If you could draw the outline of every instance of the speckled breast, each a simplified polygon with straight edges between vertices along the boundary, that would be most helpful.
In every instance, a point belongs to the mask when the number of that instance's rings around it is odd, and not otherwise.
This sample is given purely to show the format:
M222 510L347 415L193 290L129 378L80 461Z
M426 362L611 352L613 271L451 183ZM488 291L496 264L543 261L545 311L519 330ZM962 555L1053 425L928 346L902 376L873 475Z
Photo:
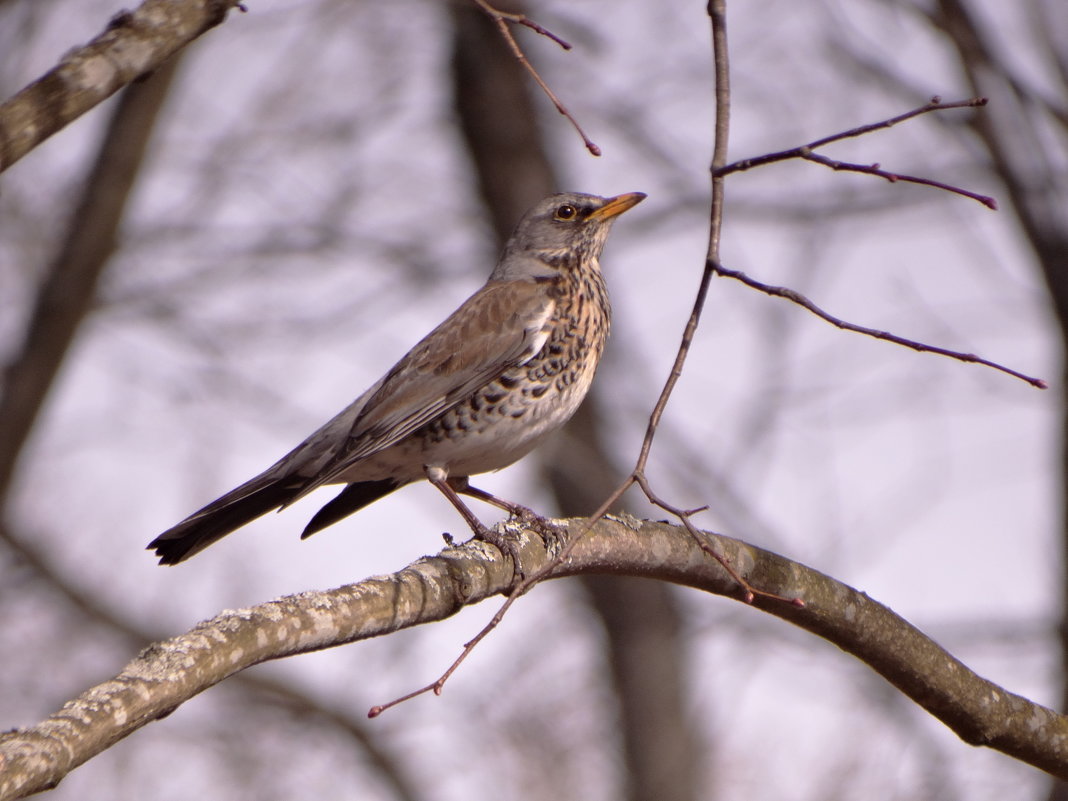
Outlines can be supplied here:
M569 275L560 287L550 335L539 352L524 364L508 369L471 397L413 433L409 439L420 442L424 453L423 463L444 466L452 476L471 475L503 468L516 461L571 418L589 390L609 334L611 313L606 287L599 271L595 268L580 275Z

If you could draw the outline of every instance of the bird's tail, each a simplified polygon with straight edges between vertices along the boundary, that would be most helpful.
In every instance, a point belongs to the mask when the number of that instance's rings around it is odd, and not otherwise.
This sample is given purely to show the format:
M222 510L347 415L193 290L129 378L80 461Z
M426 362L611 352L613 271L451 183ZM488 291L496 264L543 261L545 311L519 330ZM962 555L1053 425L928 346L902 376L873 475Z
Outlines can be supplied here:
M231 532L253 520L292 501L301 491L302 483L289 477L271 477L267 474L262 474L211 503L155 538L147 547L155 550L161 565L177 564L202 550Z
M395 479L385 479L360 482L350 484L338 495L319 510L309 522L301 536L304 539L392 492L408 482Z

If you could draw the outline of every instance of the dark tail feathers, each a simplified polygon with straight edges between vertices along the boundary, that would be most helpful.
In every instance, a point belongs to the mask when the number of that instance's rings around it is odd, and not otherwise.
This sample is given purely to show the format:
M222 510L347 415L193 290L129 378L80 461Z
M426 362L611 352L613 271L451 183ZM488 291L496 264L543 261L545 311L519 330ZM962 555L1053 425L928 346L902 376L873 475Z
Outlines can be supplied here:
M154 539L147 547L154 550L160 558L160 565L174 565L197 553L238 528L267 513L284 505L293 499L300 491L300 486L287 485L281 480L276 480L250 492L245 486L238 488L208 505Z
M344 488L341 493L321 508L309 522L301 536L304 539L392 492L406 483L392 479L386 479L353 483Z
M197 553L228 534L270 511L285 506L301 494L303 483L286 483L285 479L276 479L257 489L249 489L255 479L208 505L154 539L147 547L155 550L161 565L175 565ZM301 538L308 537L397 489L405 483L391 479L352 483L318 511L305 528Z

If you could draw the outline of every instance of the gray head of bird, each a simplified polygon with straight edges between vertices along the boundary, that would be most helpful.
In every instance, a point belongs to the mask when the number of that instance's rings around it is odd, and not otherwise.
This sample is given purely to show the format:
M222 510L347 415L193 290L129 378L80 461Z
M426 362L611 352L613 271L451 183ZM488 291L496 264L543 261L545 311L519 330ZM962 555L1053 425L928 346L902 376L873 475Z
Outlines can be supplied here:
M633 192L607 198L588 194L569 192L551 195L539 202L523 216L507 243L491 279L500 280L526 279L552 276L566 270L573 270L584 264L596 265L612 224L616 217L634 206L646 197L645 193Z

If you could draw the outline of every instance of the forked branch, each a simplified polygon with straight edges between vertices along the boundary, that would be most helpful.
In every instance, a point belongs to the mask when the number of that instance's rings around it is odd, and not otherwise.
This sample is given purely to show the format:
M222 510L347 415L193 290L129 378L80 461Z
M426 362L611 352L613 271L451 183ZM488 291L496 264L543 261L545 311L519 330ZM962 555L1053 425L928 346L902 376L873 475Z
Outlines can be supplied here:
M784 160L799 159L811 161L838 171L850 171L874 175L892 182L908 182L928 186L964 196L976 200L994 211L998 208L994 198L936 180L882 170L880 163L862 164L840 161L815 153L819 148L845 139L859 137L873 132L890 128L900 123L928 113L963 108L974 108L986 105L986 98L975 98L945 103L936 95L927 103L897 116L873 123L863 125L818 139L800 146L755 157L736 161L713 170L714 177L718 178Z
M509 28L509 23L523 25L552 40L566 50L570 50L572 46L563 39L522 14L510 13L499 10L485 0L473 0L495 23L501 35L519 63L523 66L554 105L558 112L568 120L583 140L585 147L593 156L600 156L603 152L587 135L573 115L564 105L527 58Z
M372 709L371 715L376 716L392 706L428 692L440 694L446 682L482 639L497 627L516 600L566 562L583 539L633 485L639 484L648 492L644 472L656 431L671 394L680 376L700 318L714 270L710 258L703 272L697 295L669 376L652 411L636 465L630 474L589 518L589 523L578 532L556 556L539 570L529 571L514 588L507 599L474 639L466 643L460 655L436 681L420 689ZM716 128L713 167L725 163L729 130L729 64L727 52L725 0L712 0L707 9L712 19L716 97ZM713 174L713 197L709 254L718 254L719 235L723 205L723 179ZM712 549L712 554L739 584L744 600L751 601L758 592L723 558ZM700 544L702 538L698 535L693 538Z
M1045 389L1049 386L1045 380L1027 375L1001 364L982 358L975 354L951 350L905 338L886 331L862 326L845 321L825 311L801 293L787 287L766 284L750 277L740 271L731 270L720 265L716 271L719 275L737 280L746 285L769 295L784 298L804 308L820 318L840 329L854 332L903 346L919 352L929 352L965 362L983 365L1017 378L1039 389Z

